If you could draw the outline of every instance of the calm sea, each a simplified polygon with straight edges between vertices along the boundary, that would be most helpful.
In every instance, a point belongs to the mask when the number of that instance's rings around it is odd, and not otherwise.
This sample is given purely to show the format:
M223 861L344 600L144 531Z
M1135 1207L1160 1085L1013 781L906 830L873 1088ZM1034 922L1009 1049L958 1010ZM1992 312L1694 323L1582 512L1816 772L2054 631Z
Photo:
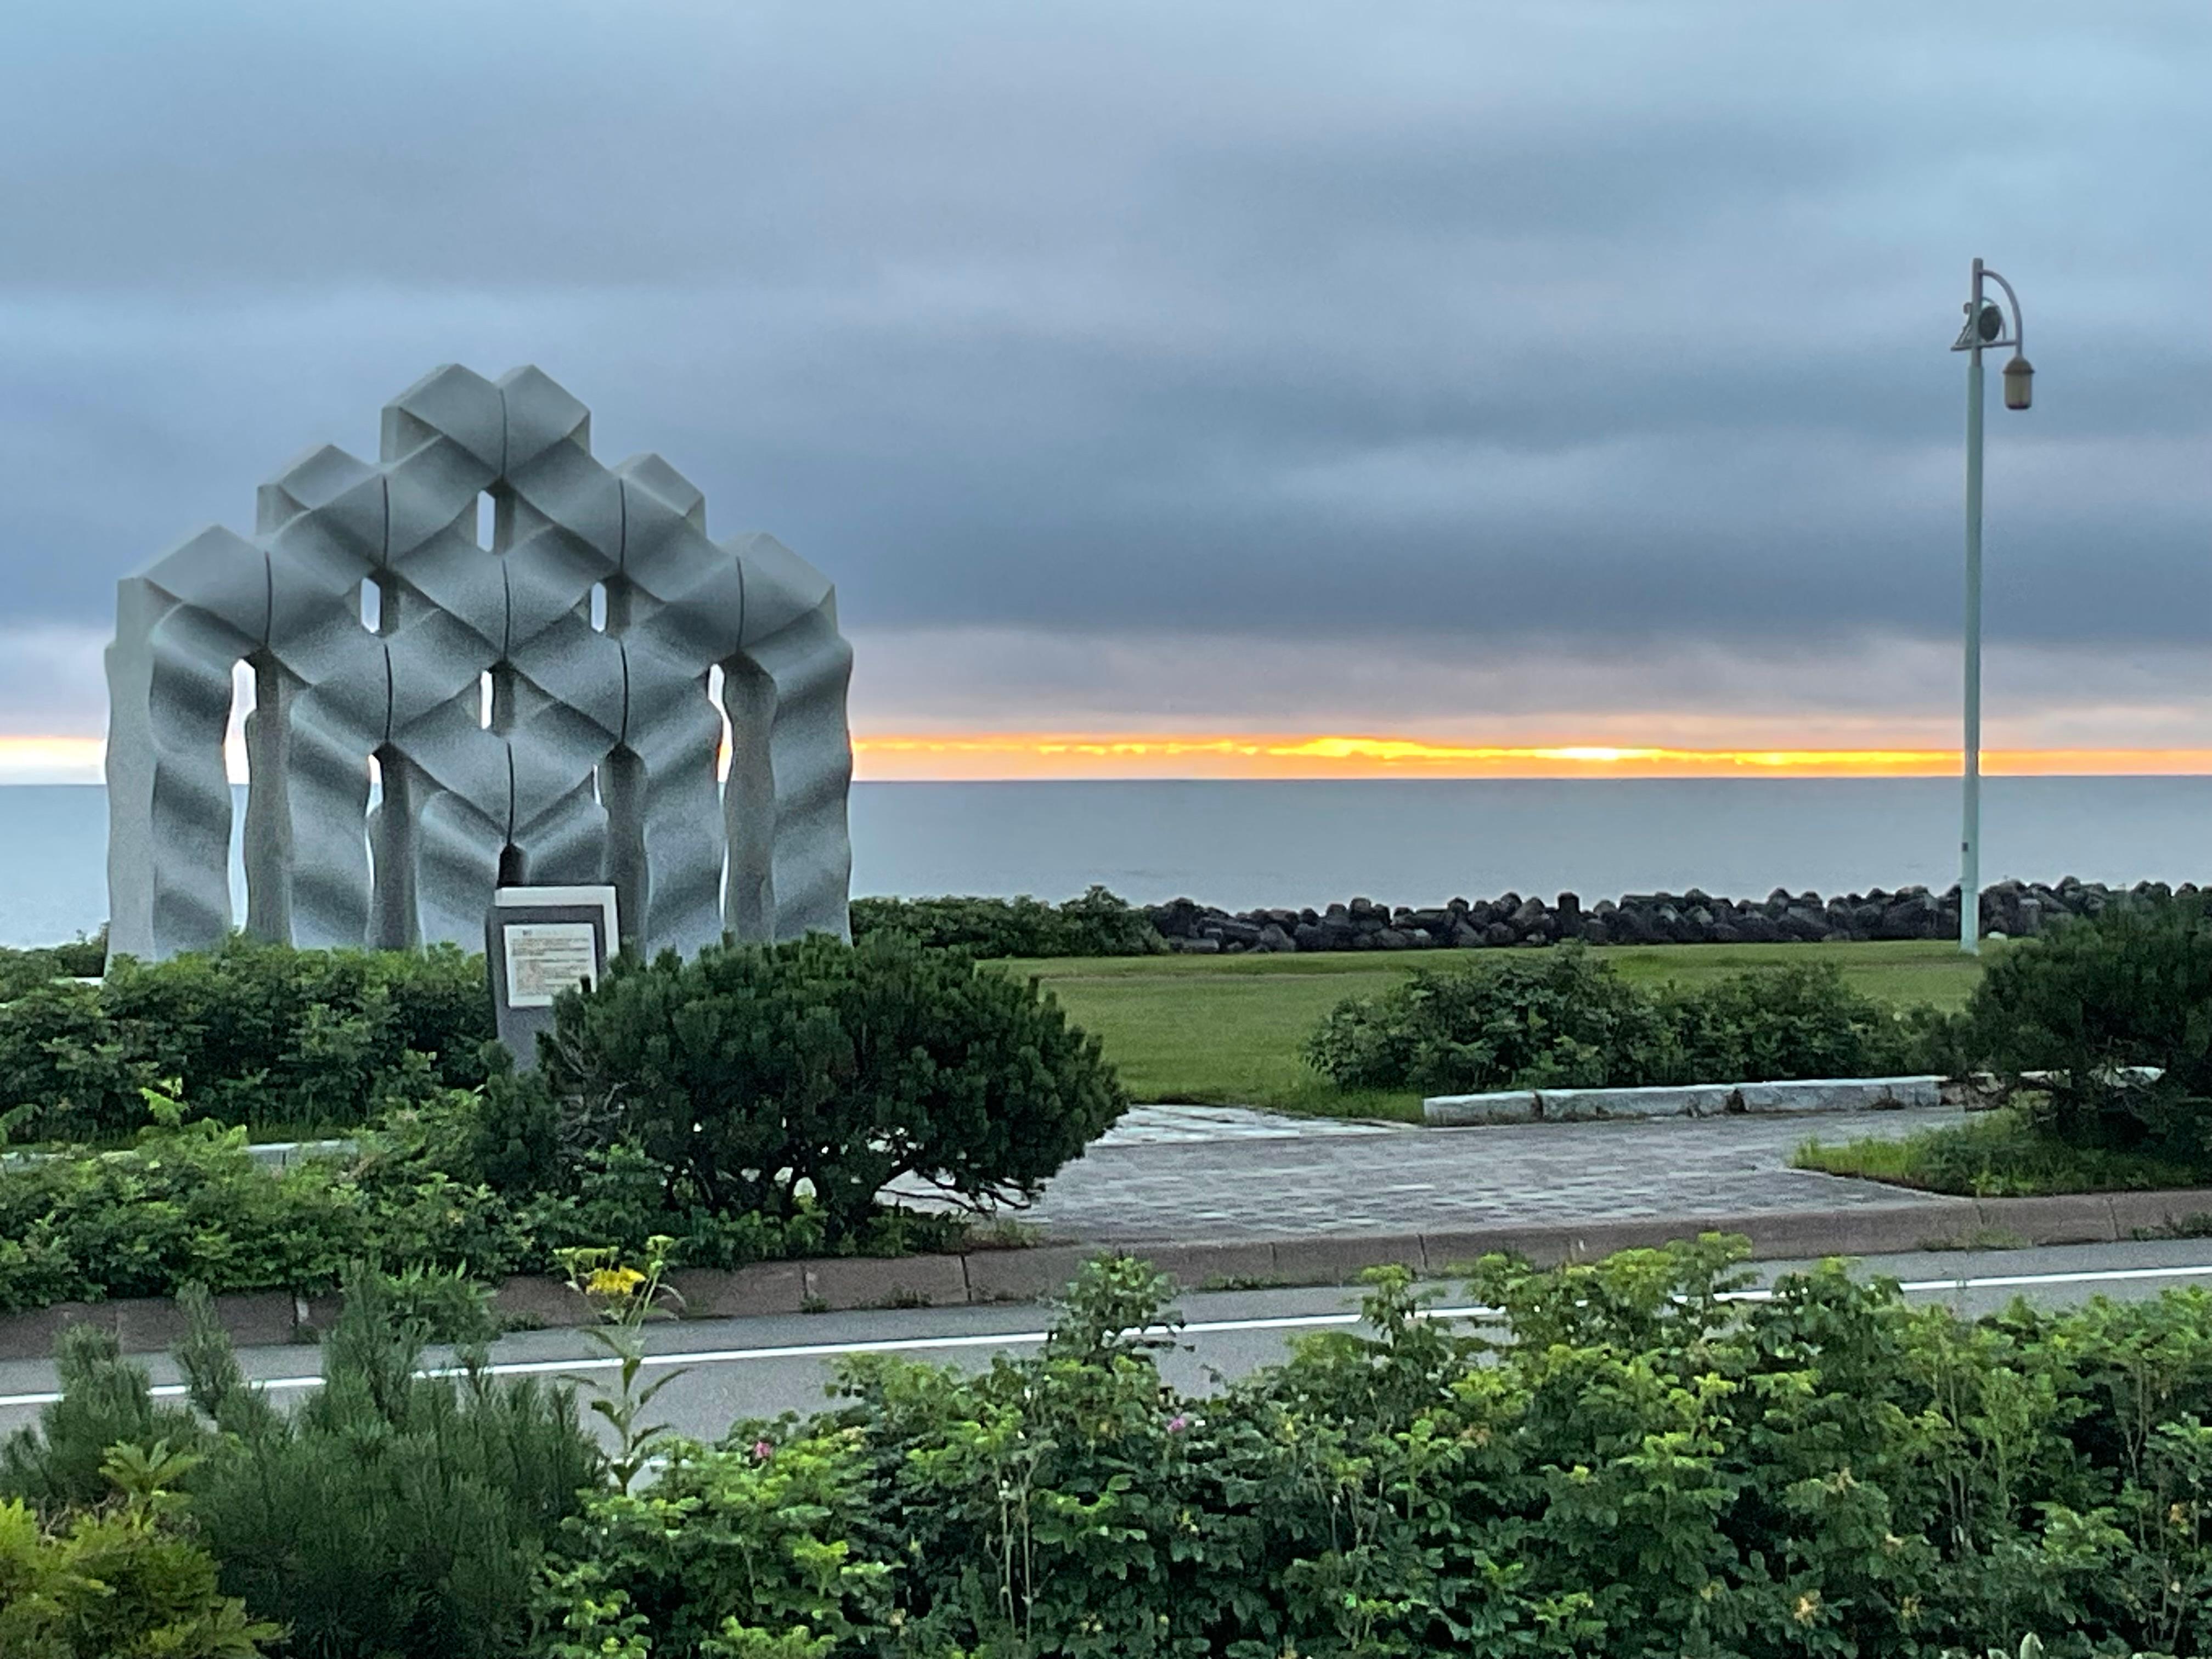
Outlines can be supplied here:
M1920 883L1941 889L1956 879L1958 787L1952 780L1181 781L862 784L853 793L856 893L1072 896L1095 881L1142 902L1182 895L1230 907L1317 905L1360 894L1396 904L1574 890L1588 902L1630 891L1699 888L1731 896L1761 896L1778 885L1825 892ZM1984 878L2212 879L2212 777L1991 779L1984 784ZM104 916L105 801L98 787L0 787L0 944L44 944L98 927Z

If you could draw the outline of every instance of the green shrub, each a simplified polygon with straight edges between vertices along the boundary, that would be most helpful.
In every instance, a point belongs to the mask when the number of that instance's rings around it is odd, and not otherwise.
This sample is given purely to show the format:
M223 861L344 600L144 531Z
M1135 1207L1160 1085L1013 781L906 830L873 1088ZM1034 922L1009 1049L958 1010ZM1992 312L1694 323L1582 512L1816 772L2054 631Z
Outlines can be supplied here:
M0 1107L16 1140L123 1139L145 1121L140 1091L173 1079L195 1115L251 1127L360 1124L397 1093L478 1085L486 1076L481 1050L493 1031L482 959L447 945L416 953L307 951L237 939L217 951L149 964L123 958L97 986L42 981L0 1006Z
M529 1607L548 1539L602 1477L603 1459L578 1423L572 1394L537 1379L500 1382L472 1364L462 1376L421 1376L422 1327L399 1317L380 1276L363 1271L350 1277L340 1319L323 1345L323 1385L287 1413L246 1382L204 1296L188 1298L194 1332L177 1354L187 1377L194 1463L184 1478L198 1537L219 1565L222 1589L254 1614L289 1626L289 1652L364 1659L398 1656L497 1659L526 1651ZM113 1421L155 1416L144 1371L108 1353L81 1358L64 1379L64 1399L11 1445L0 1481L81 1465ZM82 1409L92 1395L110 1403L99 1413Z
M616 1142L562 1156L557 1180L541 1180L536 1157L518 1160L507 1182L490 1173L483 1152L507 1146L492 1109L475 1091L456 1091L394 1110L358 1134L356 1152L270 1171L252 1161L241 1131L200 1121L143 1132L137 1147L112 1152L64 1151L0 1168L0 1313L69 1301L170 1294L193 1284L220 1292L277 1289L329 1291L354 1262L390 1264L390 1293L434 1324L437 1340L489 1334L479 1286L512 1273L553 1271L562 1249L603 1243L637 1255L654 1235L672 1236L681 1265L716 1267L825 1253L893 1255L957 1248L965 1227L960 1216L887 1210L862 1214L833 1234L822 1206L802 1197L787 1214L714 1210L686 1193L680 1172L633 1146ZM531 1101L538 1092L534 1085L511 1090L509 1100Z
M99 934L57 945L27 950L0 946L0 1002L5 1002L60 978L97 977L103 974L106 951L105 928Z
M712 946L690 963L667 952L652 964L619 960L598 988L561 999L544 1066L553 1091L603 1109L604 1133L667 1169L671 1207L784 1220L817 1209L831 1241L849 1237L874 1212L877 1193L892 1180L908 1176L966 1200L1026 1197L1120 1116L1127 1101L1096 1040L1071 1027L1054 1000L1036 987L892 934L848 946L824 934L781 945Z
M2120 1651L2212 1652L2212 1298L2199 1291L1968 1324L1826 1265L1747 1302L1733 1249L1714 1239L1547 1272L1492 1257L1469 1288L1502 1328L1471 1330L1425 1317L1400 1269L1373 1274L1366 1328L1309 1337L1289 1361L1193 1398L1165 1385L1155 1364L1168 1286L1133 1263L1094 1265L1048 1345L976 1373L871 1356L846 1365L839 1407L808 1419L738 1424L717 1447L677 1446L661 1481L633 1496L598 1495L562 1534L544 1611L558 1659L864 1653L1328 1656L1468 1653L1646 1659L1869 1655L1920 1659L2040 1627L2055 1659Z
M1092 885L1083 896L1054 905L1024 896L1014 898L947 896L915 899L866 896L851 902L851 928L856 941L874 934L900 933L932 947L961 950L982 959L1141 955L1162 952L1167 947L1146 915L1099 885Z
M1930 1011L1900 1012L1851 988L1833 963L1793 964L1728 975L1686 989L1670 983L1658 995L1661 1012L1674 1035L1676 1082L1718 1082L1879 1076L1936 1070L1929 1055L1941 1018Z
M218 1589L216 1562L194 1539L185 1501L168 1487L194 1461L158 1443L153 1446L117 1445L106 1449L100 1467L118 1497L45 1521L21 1499L0 1500L0 1655L9 1659L254 1659L283 1633L279 1625L249 1619L241 1601Z
M215 1291L329 1289L350 1262L374 1260L463 1271L481 1279L544 1263L553 1247L576 1242L565 1232L569 1206L511 1202L482 1182L436 1166L438 1140L421 1129L419 1108L392 1134L367 1133L353 1158L307 1160L273 1172L254 1163L241 1128L223 1129L204 1120L142 1132L139 1145L126 1150L33 1156L0 1170L0 1312L44 1306L58 1301L165 1295L195 1283ZM445 1111L466 1117L474 1097L456 1091L459 1102Z
M1346 999L1327 1016L1306 1047L1308 1061L1344 1088L1413 1088L1466 1092L1508 1085L1600 1086L1627 1081L1660 1080L1674 1067L1669 1034L1652 1000L1577 945L1506 961L1449 969L1418 969L1384 994Z
M2023 1094L2021 1106L2035 1126L2074 1146L2148 1152L2201 1163L2212 1158L2212 899L2203 894L2166 896L2152 894L2114 903L2095 916L2066 919L2045 937L2016 944L1990 962L1968 1004L1966 1022L1974 1056ZM2153 1084L2129 1079L2128 1067L2159 1067L2164 1075Z
M1308 1062L1343 1088L1414 1089L1437 1093L1552 1087L1613 1087L1889 1074L1928 1065L1936 1021L1902 1015L1850 989L1833 965L1797 966L1735 975L1687 988L1670 985L1653 993L1631 984L1577 944L1446 969L1417 969L1383 994L1347 999L1327 1016L1305 1046Z

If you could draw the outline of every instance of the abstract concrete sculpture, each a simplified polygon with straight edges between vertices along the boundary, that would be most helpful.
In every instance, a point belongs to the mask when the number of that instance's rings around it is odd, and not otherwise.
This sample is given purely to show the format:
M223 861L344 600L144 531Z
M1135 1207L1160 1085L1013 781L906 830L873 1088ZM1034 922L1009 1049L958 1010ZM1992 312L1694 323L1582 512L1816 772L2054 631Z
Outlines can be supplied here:
M723 934L763 940L848 928L850 648L836 629L834 590L811 567L765 534L708 540L702 494L656 455L606 468L590 455L588 410L534 367L492 381L447 365L386 406L377 465L320 447L261 489L253 539L212 527L119 586L117 637L109 652L110 951L152 959L216 944L232 925L228 857L233 807L223 752L235 664L251 664L256 696L246 729L247 932L299 945L399 947L478 939L497 886L612 883L628 944L690 951ZM732 749L726 787L716 779L723 726L708 690L717 668ZM479 499L493 503L491 546L478 543Z

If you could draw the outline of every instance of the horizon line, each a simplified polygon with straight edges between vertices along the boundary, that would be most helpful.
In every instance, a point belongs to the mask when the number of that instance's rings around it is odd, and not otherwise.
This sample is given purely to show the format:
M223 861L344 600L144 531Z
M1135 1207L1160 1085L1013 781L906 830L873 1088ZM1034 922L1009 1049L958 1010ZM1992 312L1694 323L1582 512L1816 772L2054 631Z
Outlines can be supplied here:
M1376 734L958 732L925 733L858 733L852 739L858 781L992 781L1114 780L1349 780L1413 777L1494 779L1957 776L1962 752L1955 748L1717 748L1576 742L1525 744L1452 744ZM2212 747L1989 749L1982 752L1983 772L1992 776L2212 775ZM0 782L100 782L104 770L101 738L0 734ZM244 781L243 756L234 744L229 762L234 781Z

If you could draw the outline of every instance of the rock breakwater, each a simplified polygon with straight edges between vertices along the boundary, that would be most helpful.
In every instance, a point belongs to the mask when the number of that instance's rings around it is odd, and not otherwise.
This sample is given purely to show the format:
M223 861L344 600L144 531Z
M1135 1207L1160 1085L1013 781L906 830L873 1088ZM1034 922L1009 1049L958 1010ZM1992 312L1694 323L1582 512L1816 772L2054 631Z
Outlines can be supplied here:
M1918 885L1831 896L1778 889L1760 901L1715 897L1694 888L1684 893L1632 894L1585 906L1578 895L1565 891L1550 901L1511 892L1487 900L1454 899L1435 908L1391 907L1361 896L1318 909L1271 908L1231 913L1182 897L1149 909L1150 919L1173 951L1218 953L1499 948L1581 939L1594 945L1777 943L1956 938L1960 924L1960 889L1939 892ZM2034 937L2057 917L2092 915L2134 897L2195 892L2196 884L2143 883L2120 889L2068 878L2053 885L2008 880L1984 890L1979 901L1984 934Z

